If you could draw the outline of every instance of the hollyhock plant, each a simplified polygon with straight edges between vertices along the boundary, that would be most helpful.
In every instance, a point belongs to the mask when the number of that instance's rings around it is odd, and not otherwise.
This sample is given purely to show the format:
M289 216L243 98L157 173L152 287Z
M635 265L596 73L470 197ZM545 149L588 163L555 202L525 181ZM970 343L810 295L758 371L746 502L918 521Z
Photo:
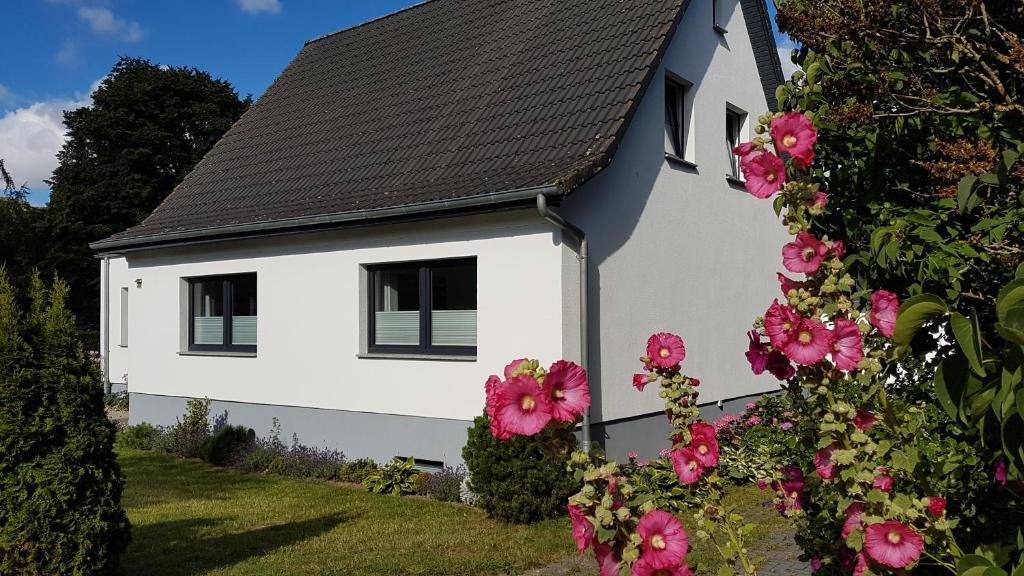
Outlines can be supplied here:
M797 235L795 240L784 245L782 251L784 267L791 272L813 274L817 272L829 250L825 243L819 240L809 233L803 231Z
M552 364L544 378L543 387L548 392L552 417L558 421L569 422L574 420L590 406L591 400L585 370L580 366L570 361L560 360Z
M787 380L795 375L796 370L789 360L781 353L777 351L772 351L768 358L767 370L779 380Z
M919 560L924 544L923 538L910 527L898 521L891 520L870 525L865 529L864 550L871 559L879 564L893 568L904 568Z
M891 476L885 475L884 474L874 478L871 486L883 492L891 492L893 485L893 480Z
M641 559L633 565L631 572L631 576L694 576L688 566L683 565L667 568L656 568L649 563L645 559Z
M599 568L599 576L619 576L620 572L621 560L615 553L613 548L609 545L595 541L593 545L595 557Z
M637 373L633 375L632 383L633 387L639 391L643 391L645 387L649 381L646 375Z
M934 496L928 497L927 508L930 514L935 517L940 517L944 513L947 502L945 498Z
M883 290L878 290L873 293L871 297L871 311L869 317L871 322L882 334L888 338L893 338L896 320L899 307L899 302L897 296L890 292Z
M511 378L518 373L517 371L521 368L529 364L530 360L526 358L514 360L507 365L504 369L503 373L506 380Z
M485 406L488 417L493 421L494 417L495 396L499 387L502 383L500 378L495 375L490 375L485 383L486 406Z
M779 192L786 180L785 164L781 158L771 152L764 151L756 154L750 154L739 163L744 176L746 190L756 198L767 199Z
M855 370L863 357L863 344L860 329L856 322L844 317L835 319L833 330L834 340L832 348L832 361L838 369L849 372Z
M817 139L817 133L809 117L799 112L788 112L772 120L770 124L771 134L775 148L778 152L788 154L794 158L804 169L813 162L814 154L814 146Z
M552 410L548 396L534 377L527 374L519 374L507 380L495 395L494 419L498 422L498 429L515 434L529 436L537 433L543 429L552 418Z
M863 431L871 429L876 424L876 418L874 414L865 410L859 410L853 420L854 424L858 429Z
M777 278L779 282L782 293L784 297L788 297L790 290L798 290L802 285L802 283L792 279L781 273L777 273Z
M834 476L836 472L836 465L831 459L833 451L840 447L839 442L834 442L828 446L819 450L814 456L814 462L815 468L819 476L824 480L831 480Z
M663 332L652 335L647 342L646 352L649 359L650 363L659 368L670 368L682 362L685 358L685 346L683 340L677 335Z
M579 554L583 554L586 550L594 537L595 532L595 528L581 509L573 504L568 504L568 510L572 527L572 536L576 544Z
M764 328L772 346L778 350L783 348L795 335L795 330L801 319L800 315L789 305L782 305L776 298L764 316Z
M668 512L653 510L642 516L637 526L637 532L641 539L641 560L655 568L672 568L682 565L688 551L688 535L678 518Z
M790 359L800 365L812 365L822 360L832 350L834 338L833 333L820 322L803 317L799 322L794 330L795 334L793 338L783 346L783 352Z
M994 470L994 478L996 482L1005 488L1007 481L1007 468L1005 460L1000 459L996 464Z
M763 148L752 142L746 142L734 147L733 152L740 160L741 164L753 159L757 155L763 152Z
M690 485L696 483L700 478L703 472L703 467L692 449L685 447L671 451L671 457L674 469L682 485Z
M848 506L845 512L846 519L845 520L842 527L842 537L845 539L849 537L853 530L858 529L862 526L861 517L864 511L864 505L858 502L854 502Z
M691 438L690 447L693 451L695 457L701 465L706 468L717 466L719 455L716 430L712 425L702 422L694 422L691 426Z

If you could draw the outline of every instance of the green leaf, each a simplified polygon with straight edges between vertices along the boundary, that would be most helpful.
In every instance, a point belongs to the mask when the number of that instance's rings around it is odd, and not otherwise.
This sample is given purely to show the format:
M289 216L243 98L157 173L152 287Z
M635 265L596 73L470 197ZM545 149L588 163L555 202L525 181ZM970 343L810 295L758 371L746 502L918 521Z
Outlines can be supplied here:
M968 360L972 369L976 373L981 376L985 376L985 371L982 365L983 361L980 339L980 332L975 330L974 323L968 318L957 312L951 312L950 321L954 335L961 349Z
M978 177L972 175L962 178L959 182L958 187L957 206L960 213L968 213L980 203L980 199L975 189Z
M930 321L947 313L949 308L943 299L931 294L921 294L910 298L901 304L898 314L894 334L894 341L897 345L904 346L908 345L922 326Z
M958 355L943 360L937 368L934 381L936 394L940 404L951 418L957 419L960 411L960 406L970 373L968 362L963 356Z
M996 308L998 318L1000 322L1004 322L1008 311L1024 301L1024 277L1020 277L1012 281L1002 288L998 294Z

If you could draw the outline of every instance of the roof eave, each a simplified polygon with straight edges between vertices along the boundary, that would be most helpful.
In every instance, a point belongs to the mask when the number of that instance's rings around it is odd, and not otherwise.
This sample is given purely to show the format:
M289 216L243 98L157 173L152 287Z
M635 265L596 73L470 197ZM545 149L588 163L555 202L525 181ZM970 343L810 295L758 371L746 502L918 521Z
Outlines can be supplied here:
M405 219L413 219L470 209L481 211L501 211L524 201L535 199L538 193L547 197L562 196L566 191L560 183L555 183L461 198L435 201L392 207L233 225L229 225L124 238L99 240L88 245L100 256L135 250L241 238L249 238L288 232L299 232L308 229L326 229L359 223L370 223L378 221L399 221Z

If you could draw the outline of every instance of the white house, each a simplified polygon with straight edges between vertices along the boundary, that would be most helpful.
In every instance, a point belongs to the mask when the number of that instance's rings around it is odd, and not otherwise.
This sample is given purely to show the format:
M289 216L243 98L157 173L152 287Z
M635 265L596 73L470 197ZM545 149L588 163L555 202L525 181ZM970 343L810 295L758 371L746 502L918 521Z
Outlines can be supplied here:
M172 424L191 397L209 397L215 413L264 434L276 416L287 439L340 448L350 457L412 456L425 463L459 463L467 428L484 407L484 380L512 359L527 356L547 363L562 358L586 363L594 397L586 431L615 458L633 449L648 457L664 444L668 427L655 388L639 393L630 385L647 337L655 331L676 331L687 343L686 371L700 380L708 417L776 387L774 379L752 375L743 357L750 322L779 289L774 279L785 234L769 207L745 193L729 149L752 136L750 118L772 108L781 71L764 0L431 0L388 16L309 41L264 94L144 223L92 245L102 261L104 371L115 384L128 377L131 423Z

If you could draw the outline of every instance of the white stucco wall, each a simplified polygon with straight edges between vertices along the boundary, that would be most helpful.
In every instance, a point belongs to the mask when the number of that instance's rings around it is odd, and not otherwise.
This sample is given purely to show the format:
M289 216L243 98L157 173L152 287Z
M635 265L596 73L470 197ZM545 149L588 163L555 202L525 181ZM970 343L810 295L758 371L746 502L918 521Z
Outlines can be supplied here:
M686 373L702 379L701 403L753 394L778 387L772 376L753 377L743 355L747 345L745 332L779 292L775 276L781 265L780 248L787 238L768 201L758 200L725 180L730 168L725 135L726 103L749 113L747 131L767 108L738 0L719 2L728 17L726 36L712 30L711 2L692 2L610 166L562 203L563 215L588 233L591 250L591 373L600 384L593 413L595 423L663 410L656 386L638 394L631 385L631 375L641 369L638 359L650 334L664 330L682 335L687 345ZM666 69L692 83L691 153L696 169L682 167L664 159L664 79Z
M510 359L527 355L549 362L562 356L562 248L558 233L530 210L512 214L461 218L324 233L202 245L196 247L129 253L125 273L132 279L128 371L131 392L269 404L469 420L482 412L486 376L500 371ZM369 263L476 256L478 280L478 353L475 361L406 360L357 358L360 346L360 267ZM256 271L258 291L258 352L255 358L181 355L181 279L186 277ZM116 301L117 280L112 280L112 302ZM142 288L135 288L134 278L142 280Z
M128 368L128 348L120 345L128 340L122 340L121 295L121 288L129 288L128 298L130 304L134 284L129 276L128 263L124 257L110 257L109 262L109 291L105 283L104 266L103 260L99 260L101 284L101 294L109 293L109 303L110 307L109 326L110 333L108 340L105 333L106 326L101 322L101 349L105 341L109 347L109 381L116 384L124 383ZM104 316L107 300L101 297L101 320ZM124 335L130 338L130 334Z

